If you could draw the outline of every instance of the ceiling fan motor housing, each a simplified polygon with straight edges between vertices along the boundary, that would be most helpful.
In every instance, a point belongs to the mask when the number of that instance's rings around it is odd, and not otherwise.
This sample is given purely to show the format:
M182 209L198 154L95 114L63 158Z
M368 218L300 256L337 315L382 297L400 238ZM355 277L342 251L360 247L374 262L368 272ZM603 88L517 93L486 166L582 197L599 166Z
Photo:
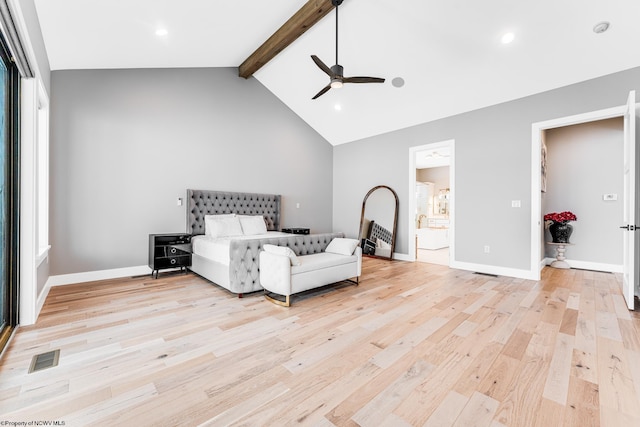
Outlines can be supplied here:
M337 64L332 66L331 65L331 70L336 77L343 78L344 74L343 68L341 65Z

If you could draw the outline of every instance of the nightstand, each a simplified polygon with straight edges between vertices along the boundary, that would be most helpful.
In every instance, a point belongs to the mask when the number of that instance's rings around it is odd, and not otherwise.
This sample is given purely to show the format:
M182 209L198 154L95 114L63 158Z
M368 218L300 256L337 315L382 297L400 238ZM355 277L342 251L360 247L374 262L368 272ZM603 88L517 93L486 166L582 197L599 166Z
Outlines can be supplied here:
M295 234L307 235L311 233L309 228L284 228L283 227L282 232L286 233Z
M178 268L186 270L186 267L190 267L192 262L191 249L191 235L184 233L171 233L167 234L149 234L149 251L148 258L149 266L152 270L152 277L157 278L159 270L163 269Z

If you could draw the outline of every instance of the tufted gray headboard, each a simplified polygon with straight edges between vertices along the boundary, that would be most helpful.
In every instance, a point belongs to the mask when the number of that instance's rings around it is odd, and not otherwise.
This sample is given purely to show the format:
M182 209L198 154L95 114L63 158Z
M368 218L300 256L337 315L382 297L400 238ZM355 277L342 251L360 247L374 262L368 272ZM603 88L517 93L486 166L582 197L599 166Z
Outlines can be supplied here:
M205 215L225 214L234 213L244 215L263 215L266 221L268 231L279 231L280 223L280 208L281 196L277 195L250 193L228 192L205 190L199 190L187 189L187 232L196 235L205 233Z
M377 238L380 239L387 243L392 244L392 233L388 230L373 221L371 221L370 229L369 238L375 242Z

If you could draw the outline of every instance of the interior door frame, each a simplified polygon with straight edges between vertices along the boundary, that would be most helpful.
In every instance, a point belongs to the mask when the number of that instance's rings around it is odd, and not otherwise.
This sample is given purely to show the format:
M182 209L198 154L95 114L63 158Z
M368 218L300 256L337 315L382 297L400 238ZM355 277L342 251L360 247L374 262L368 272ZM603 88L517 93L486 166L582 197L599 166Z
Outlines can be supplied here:
M531 189L531 257L530 265L532 280L540 280L540 274L543 267L545 266L542 251L543 237L541 204L541 157L542 137L545 130L620 117L624 117L627 107L626 104L619 106L576 115L568 116L532 124Z
M450 149L449 177L450 181L449 206L449 266L451 267L455 260L455 139L441 141L412 147L409 148L409 183L408 199L409 203L408 216L408 261L416 262L416 231L415 218L416 202L415 198L416 186L416 153L426 150L431 150L446 147Z
M629 310L634 310L635 302L637 277L635 276L636 260L635 250L636 242L635 230L637 197L636 192L637 188L636 183L637 176L636 171L636 114L637 110L636 101L636 94L635 90L629 93L626 105L624 117L624 168L623 172L625 201L624 202L624 209L623 224L627 229L623 236L624 246L624 254L623 273L621 290L626 303ZM631 198L625 197L629 194L633 194Z

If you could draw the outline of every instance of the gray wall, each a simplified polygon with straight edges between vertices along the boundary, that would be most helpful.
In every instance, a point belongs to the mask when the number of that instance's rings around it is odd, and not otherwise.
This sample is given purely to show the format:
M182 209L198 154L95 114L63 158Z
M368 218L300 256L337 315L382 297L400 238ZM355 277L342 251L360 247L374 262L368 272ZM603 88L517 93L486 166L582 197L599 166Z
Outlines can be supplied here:
M575 245L568 248L566 253L567 259L618 265L623 265L623 235L619 227L623 222L624 191L623 184L623 118L612 119L546 130L547 160L547 192L542 194L542 213L568 211L576 214L578 220L571 223L574 229L570 241ZM603 201L603 194L617 194L617 201ZM555 248L547 246L546 257L555 257ZM545 230L545 241L552 241L548 230Z
M409 194L409 147L455 139L455 235L456 261L525 270L530 269L531 249L530 223L531 219L531 133L532 123L623 105L631 89L640 90L640 67L490 107L338 146L334 150L334 229L358 231L361 199L371 187L384 183L395 189L400 199L400 211L396 252L408 254L408 198L414 196ZM511 200L521 200L522 208L511 208ZM491 245L491 254L483 253L483 245Z
M178 208L177 197L184 197L187 188L282 194L282 226L308 226L315 232L332 232L332 146L254 79L245 80L238 77L236 68L219 69L181 69L58 71L52 72L51 139L51 214L50 220L51 248L50 274L56 275L143 265L147 264L148 233L181 232L185 230L186 204Z

